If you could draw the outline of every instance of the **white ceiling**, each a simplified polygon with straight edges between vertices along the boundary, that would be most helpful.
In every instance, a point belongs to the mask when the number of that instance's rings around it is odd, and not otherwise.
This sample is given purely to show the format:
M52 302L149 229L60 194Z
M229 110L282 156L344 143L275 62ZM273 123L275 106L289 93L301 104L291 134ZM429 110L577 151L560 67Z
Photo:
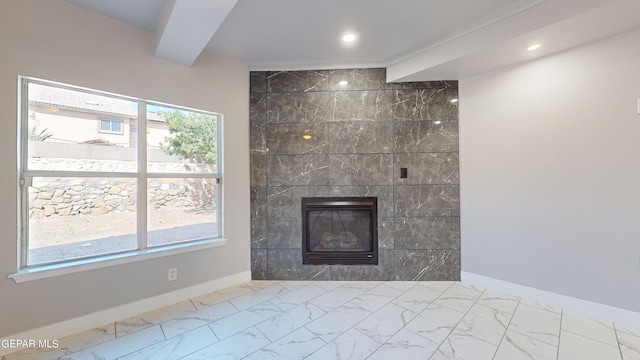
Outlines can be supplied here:
M208 50L226 55L247 63L252 70L285 70L363 67L387 67L388 81L412 81L458 79L556 52L620 33L640 28L640 1L634 0L320 0L63 0L156 34L156 56L190 66L201 52ZM349 47L341 42L341 35L350 31L359 36ZM544 45L536 52L527 52L526 48L537 41Z

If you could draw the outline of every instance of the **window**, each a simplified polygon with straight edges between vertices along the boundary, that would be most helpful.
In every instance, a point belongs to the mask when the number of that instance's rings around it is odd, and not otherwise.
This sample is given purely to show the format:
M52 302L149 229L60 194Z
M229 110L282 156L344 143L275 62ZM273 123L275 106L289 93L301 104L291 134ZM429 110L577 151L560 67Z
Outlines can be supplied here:
M100 119L100 132L104 132L121 134L123 133L122 126L122 120L102 119Z
M23 77L20 92L20 150L18 162L20 177L20 199L19 210L21 254L20 266L24 268L116 254L133 252L153 248L170 248L177 244L198 244L221 236L220 192L222 173L220 163L221 114L190 109ZM123 120L104 118L104 115L125 119L127 127L135 130L125 142L112 133L122 134L126 127ZM96 134L95 125L96 118L99 122L100 133Z

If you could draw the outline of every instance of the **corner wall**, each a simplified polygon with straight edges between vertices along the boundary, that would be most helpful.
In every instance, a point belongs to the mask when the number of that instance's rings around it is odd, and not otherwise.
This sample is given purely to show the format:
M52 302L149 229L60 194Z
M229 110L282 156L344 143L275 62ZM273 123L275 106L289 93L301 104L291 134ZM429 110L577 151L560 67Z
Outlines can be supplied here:
M640 312L640 116L636 111L636 99L640 97L640 31L634 31L520 65L466 79L460 80L460 138L462 271L625 309Z
M255 279L313 280L458 280L460 275L457 107L448 101L457 96L457 82L386 83L385 69L351 69L339 70L276 72L251 72L251 142L252 218L252 274ZM302 242L301 197L322 197L373 196L378 197L378 265L302 265ZM399 179L400 167L408 167L408 179ZM312 135L312 139L304 140L305 131ZM349 84L339 85L344 80Z
M153 58L154 35L60 1L11 0L4 2L0 15L0 133L2 137L0 144L0 185L4 190L0 196L0 337L71 319L245 272L250 271L249 196L249 111L249 74L245 64L214 54L203 54L191 68ZM6 277L17 270L17 200L18 188L16 171L17 155L17 94L18 74L93 88L125 95L224 113L224 174L223 192L225 237L230 240L222 247L17 284ZM179 280L169 283L165 280L170 266L179 268Z

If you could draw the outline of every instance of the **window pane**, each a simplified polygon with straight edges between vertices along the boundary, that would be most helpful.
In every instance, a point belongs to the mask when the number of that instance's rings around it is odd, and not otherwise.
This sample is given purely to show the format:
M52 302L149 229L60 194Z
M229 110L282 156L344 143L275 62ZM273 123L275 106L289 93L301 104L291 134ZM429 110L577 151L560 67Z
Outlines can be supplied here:
M28 187L28 226L29 240L27 265L32 265L137 249L136 224L136 180L132 178L78 178L56 177L39 177L33 179L32 186Z
M112 128L111 130L115 132L121 132L121 122L117 121L113 121L111 122Z
M219 115L190 111L162 106L147 105L147 133L148 171L155 173L191 173L196 172L217 173L218 155L218 131Z
M27 130L28 152L28 170L85 171L131 172L136 170L136 137L130 134L129 127L137 123L137 103L117 98L33 83L30 83L28 97L28 123ZM99 119L106 115L115 118L117 123L115 131L112 121Z
M214 178L157 178L148 180L148 203L147 207L148 219L148 247L180 242L219 237L217 219L216 199L218 191L218 186Z

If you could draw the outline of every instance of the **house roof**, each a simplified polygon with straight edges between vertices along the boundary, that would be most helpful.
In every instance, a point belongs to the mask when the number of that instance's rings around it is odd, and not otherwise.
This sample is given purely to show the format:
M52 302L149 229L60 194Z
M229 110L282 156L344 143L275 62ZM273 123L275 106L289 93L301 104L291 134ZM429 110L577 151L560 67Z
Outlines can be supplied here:
M137 104L135 101L100 95L68 89L55 87L34 83L29 83L29 103L36 105L47 106L76 111L84 112L135 119L138 115ZM149 112L147 115L148 120L161 122L163 121L157 113Z

